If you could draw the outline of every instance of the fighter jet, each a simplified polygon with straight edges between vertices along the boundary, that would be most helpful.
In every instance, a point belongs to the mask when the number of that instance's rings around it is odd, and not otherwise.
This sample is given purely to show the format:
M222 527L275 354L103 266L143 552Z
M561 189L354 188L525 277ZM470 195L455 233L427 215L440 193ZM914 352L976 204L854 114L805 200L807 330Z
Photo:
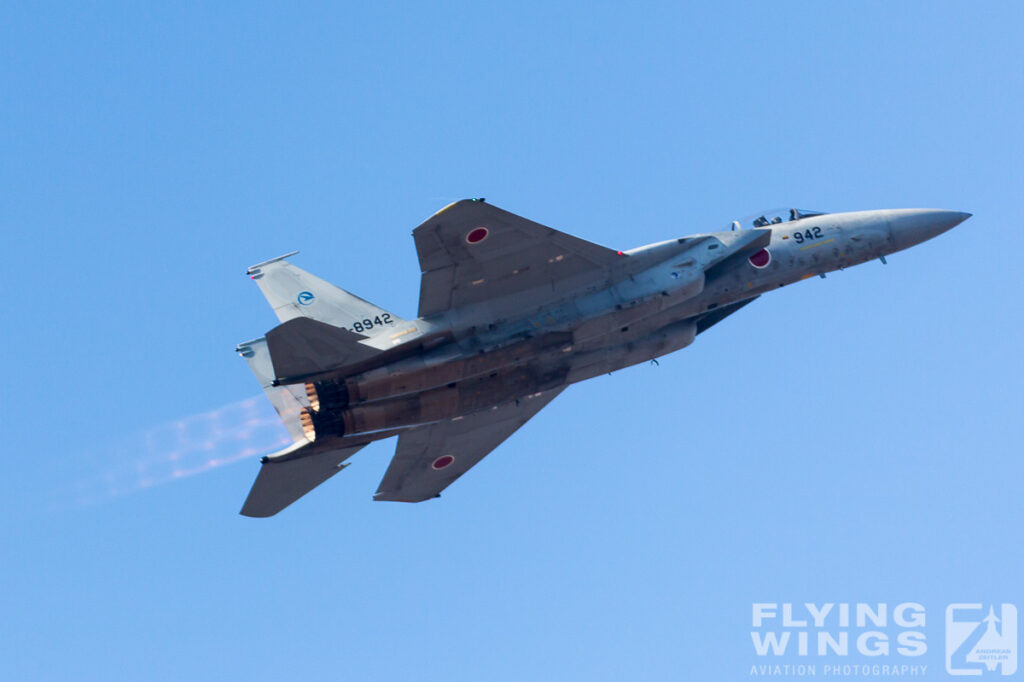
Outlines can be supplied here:
M476 198L450 203L412 231L422 273L417 319L406 320L310 274L287 262L294 252L247 269L282 322L263 337L237 346L291 434L294 444L266 457L240 513L254 517L273 516L344 468L351 457L370 442L397 436L396 451L373 499L385 501L421 502L435 497L521 427L570 385L674 352L765 293L793 283L886 256L941 234L971 217L969 213L927 209L873 210L832 214L791 208L732 223L726 229L683 237L623 251L610 249L514 215Z

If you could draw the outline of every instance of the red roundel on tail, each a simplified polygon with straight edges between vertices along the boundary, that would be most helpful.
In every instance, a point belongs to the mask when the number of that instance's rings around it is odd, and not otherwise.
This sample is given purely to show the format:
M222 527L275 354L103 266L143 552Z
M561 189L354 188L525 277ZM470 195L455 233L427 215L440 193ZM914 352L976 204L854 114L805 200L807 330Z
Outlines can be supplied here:
M440 470L445 468L451 465L454 461L454 456L450 455L442 455L433 461L431 467L435 470Z

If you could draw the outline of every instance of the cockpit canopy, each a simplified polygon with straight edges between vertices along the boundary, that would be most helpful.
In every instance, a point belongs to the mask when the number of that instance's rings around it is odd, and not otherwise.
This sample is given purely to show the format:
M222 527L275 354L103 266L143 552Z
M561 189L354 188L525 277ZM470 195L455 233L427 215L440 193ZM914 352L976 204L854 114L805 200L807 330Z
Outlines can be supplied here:
M760 228L782 223L795 221L810 217L825 215L829 212L795 208L779 208L765 211L742 218L731 223L729 229L743 229Z

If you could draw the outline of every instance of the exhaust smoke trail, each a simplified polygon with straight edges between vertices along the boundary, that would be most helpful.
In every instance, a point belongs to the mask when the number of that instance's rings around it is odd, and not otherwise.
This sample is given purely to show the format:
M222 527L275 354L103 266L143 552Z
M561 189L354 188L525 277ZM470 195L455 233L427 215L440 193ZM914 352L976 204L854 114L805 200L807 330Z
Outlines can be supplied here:
M130 435L87 457L87 476L75 483L72 498L83 504L89 504L149 488L209 471L237 461L266 454L290 444L292 440L274 410L261 394L205 413L190 416Z

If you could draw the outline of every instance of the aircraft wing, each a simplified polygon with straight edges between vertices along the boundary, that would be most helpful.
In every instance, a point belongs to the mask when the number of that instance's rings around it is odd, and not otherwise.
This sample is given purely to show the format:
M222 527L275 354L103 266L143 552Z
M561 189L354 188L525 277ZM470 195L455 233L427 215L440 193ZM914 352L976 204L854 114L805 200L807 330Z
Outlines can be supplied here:
M549 228L478 200L461 200L441 210L415 229L413 233L422 273L419 315L425 317L453 309L515 296L515 306L521 309L569 292L587 280L600 278L610 265L622 257L618 252Z
M399 437L396 453L374 497L378 501L418 502L439 496L440 492L481 460L563 391L565 386L524 397L516 403L510 403L464 417L414 428L403 432Z

